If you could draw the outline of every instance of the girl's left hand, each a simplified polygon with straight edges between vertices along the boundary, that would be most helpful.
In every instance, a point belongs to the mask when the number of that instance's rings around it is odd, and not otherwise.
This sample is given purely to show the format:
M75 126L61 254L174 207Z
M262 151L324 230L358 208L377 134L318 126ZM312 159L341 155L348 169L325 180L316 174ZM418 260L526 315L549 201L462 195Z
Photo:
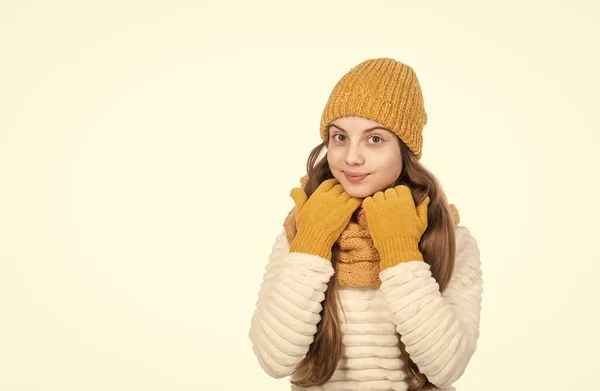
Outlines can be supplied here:
M365 198L362 203L372 240L381 257L381 270L394 266L401 262L416 261L423 261L423 257L418 247L419 242L428 225L427 218L428 207L430 200L429 196L416 208L410 189L404 185L400 185L393 188L387 189L376 193L372 196Z

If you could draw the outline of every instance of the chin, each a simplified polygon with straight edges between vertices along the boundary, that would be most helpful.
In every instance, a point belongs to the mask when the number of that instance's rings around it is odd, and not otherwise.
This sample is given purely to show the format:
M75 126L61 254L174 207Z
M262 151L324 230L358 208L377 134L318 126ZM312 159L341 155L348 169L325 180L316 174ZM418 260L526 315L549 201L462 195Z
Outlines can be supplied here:
M359 198L365 198L375 193L375 191L372 191L371 186L362 186L356 184L348 183L343 173L340 177L334 175L338 181L343 186L346 193L352 197Z
M352 197L359 198L365 198L375 193L373 192L368 189L349 189L345 188L346 193Z

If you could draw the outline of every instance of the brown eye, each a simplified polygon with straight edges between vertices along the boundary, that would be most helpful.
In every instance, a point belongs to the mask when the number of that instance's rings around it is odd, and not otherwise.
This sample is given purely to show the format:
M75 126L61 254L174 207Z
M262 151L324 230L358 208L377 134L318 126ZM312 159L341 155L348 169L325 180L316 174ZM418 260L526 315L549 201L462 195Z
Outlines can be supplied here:
M377 136L372 136L371 140L372 139L379 139L377 140L382 141L381 137ZM378 144L381 142L377 142L374 144Z
M335 134L333 137L335 141L336 137L337 136L345 137L344 136L344 135L337 133L339 134ZM336 141L342 141L344 140L340 140L338 138Z

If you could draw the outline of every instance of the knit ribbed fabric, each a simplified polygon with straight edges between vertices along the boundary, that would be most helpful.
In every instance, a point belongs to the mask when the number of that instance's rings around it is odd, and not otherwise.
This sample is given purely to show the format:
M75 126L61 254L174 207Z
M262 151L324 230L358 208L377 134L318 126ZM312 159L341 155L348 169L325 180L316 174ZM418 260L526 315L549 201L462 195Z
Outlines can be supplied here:
M423 96L419 81L413 68L406 64L391 58L378 58L364 61L351 69L335 85L329 97L321 117L320 128L320 136L324 142L327 138L329 124L338 118L345 116L360 116L381 123L397 134L419 160L422 155L423 129L427 122L427 116L424 106Z
M456 390L452 385L461 377L476 349L479 331L483 284L479 250L476 241L465 226L457 226L456 231L457 252L454 273L442 294L426 262L405 262L384 270L379 275L382 282L379 288L340 287L338 312L344 352L332 378L321 387L302 388L291 385L292 390L332 391L337 390L406 390L407 368L401 357L397 339L401 338L409 355L425 376L441 390ZM330 261L314 255L290 252L285 233L281 233L276 240L267 264L251 323L249 337L259 364L267 374L278 379L289 376L308 351L320 322L324 293L334 272Z

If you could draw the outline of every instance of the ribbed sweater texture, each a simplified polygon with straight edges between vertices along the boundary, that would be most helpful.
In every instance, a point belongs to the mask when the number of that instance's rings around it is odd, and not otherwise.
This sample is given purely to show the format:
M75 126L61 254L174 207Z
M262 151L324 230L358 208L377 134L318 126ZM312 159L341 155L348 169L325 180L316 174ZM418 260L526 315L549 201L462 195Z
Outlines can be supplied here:
M311 390L349 390L406 390L407 369L402 361L398 344L399 335L411 358L430 381L442 390L455 391L454 384L464 372L476 349L479 331L483 283L479 249L476 241L467 227L458 225L455 229L457 247L455 268L447 288L441 293L427 263L420 261L404 262L380 272L381 285L377 287L338 287L340 302L338 309L344 352L333 376L324 386L303 388L290 385L292 391ZM288 376L306 355L316 333L326 289L331 278L335 272L330 261L315 255L290 252L286 235L283 231L276 239L266 266L250 328L249 337L259 364L268 375L278 379Z

